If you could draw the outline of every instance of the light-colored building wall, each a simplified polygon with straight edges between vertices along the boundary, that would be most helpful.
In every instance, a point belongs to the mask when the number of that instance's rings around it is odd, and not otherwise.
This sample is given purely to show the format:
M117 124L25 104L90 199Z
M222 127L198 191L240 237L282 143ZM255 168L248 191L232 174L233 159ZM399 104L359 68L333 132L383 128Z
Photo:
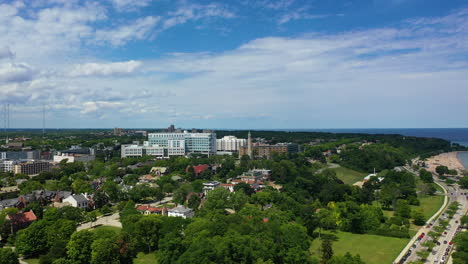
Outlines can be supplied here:
M217 139L217 150L220 151L239 151L240 148L246 146L248 140L244 139L240 139L234 136L225 136L221 139Z
M152 133L148 134L148 141L145 141L142 145L138 144L124 145L121 146L121 158L130 157L140 157L146 155L150 155L159 157L182 156L191 153L214 154L216 153L216 133L187 133L186 131L183 133Z

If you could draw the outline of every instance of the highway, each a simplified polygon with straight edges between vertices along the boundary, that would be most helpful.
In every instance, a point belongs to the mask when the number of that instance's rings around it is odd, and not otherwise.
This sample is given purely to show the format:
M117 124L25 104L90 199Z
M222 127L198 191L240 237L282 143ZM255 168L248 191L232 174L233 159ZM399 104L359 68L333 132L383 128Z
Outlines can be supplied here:
M457 184L449 186L442 182L437 180L436 181L447 190L448 203L449 205L456 200L460 205L458 211L450 221L448 226L444 233L437 241L438 242L428 257L425 263L446 263L448 258L452 251L453 246L451 242L457 233L461 217L468 211L468 203L466 194L468 192L459 188ZM406 250L405 254L400 258L398 263L408 263L421 259L415 252L428 250L421 245L431 239L427 234L432 231L436 232L433 228L438 225L441 220L448 220L445 211L436 219L432 220L417 233L417 238L409 250Z
M460 207L454 217L449 221L449 225L445 232L448 233L441 236L437 242L441 244L435 247L429 256L427 260L428 263L446 263L449 257L452 252L453 245L450 245L459 230L460 222L462 216L465 215L468 210L468 206L467 197L465 194L467 191L459 188L457 184L454 184L454 187L450 186L448 190L452 201L456 201L460 203ZM446 216L441 216L442 219L447 220Z

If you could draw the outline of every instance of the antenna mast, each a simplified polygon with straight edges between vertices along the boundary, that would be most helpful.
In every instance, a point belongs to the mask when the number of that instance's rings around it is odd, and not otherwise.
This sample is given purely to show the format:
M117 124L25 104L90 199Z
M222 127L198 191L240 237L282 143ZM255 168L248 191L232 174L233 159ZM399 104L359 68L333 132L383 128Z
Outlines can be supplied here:
M10 106L11 105L7 104L7 121L6 119L7 124L7 128L9 131L10 127ZM7 131L6 144L10 143L9 142L9 136Z

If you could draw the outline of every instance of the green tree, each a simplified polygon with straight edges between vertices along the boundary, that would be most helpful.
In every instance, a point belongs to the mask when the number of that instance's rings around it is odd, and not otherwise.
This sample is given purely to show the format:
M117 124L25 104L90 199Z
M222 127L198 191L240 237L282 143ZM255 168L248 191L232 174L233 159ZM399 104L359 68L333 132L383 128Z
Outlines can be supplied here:
M101 238L95 240L91 245L92 252L91 253L91 259L90 264L115 264L119 263L119 248L114 239L110 238Z
M152 252L152 250L156 249L159 241L159 233L162 223L161 217L153 215L145 216L140 219L136 224L135 232L134 236L136 240L140 242L145 249L147 253Z
M188 203L188 207L196 211L196 209L197 211L201 202L201 198L197 195L193 195L189 198Z
M322 253L321 259L321 263L324 264L328 263L328 262L333 256L333 251L332 244L331 240L327 239L322 239L321 248L321 255Z
M411 208L409 205L408 201L399 199L397 202L395 215L400 216L406 218L410 218L411 216Z
M465 176L461 178L460 179L458 183L462 188L467 189L468 189L468 176Z
M263 207L271 202L272 202L272 197L271 193L267 192L258 192L251 196L252 197L252 201L260 205L261 205L262 210L265 208Z
M413 220L413 222L415 225L422 226L425 224L425 217L421 209L417 210L414 210L412 214Z
M19 264L18 257L17 255L12 249L8 248L0 248L0 264Z
M79 194L86 193L90 193L93 191L91 185L86 181L80 178L78 178L73 182L72 186L74 193Z
M447 166L444 166L440 165L436 167L436 172L441 176L442 176L449 173L449 170Z
M46 252L47 248L47 244L46 223L45 221L37 221L32 224L27 228L19 231L16 236L15 245L18 252L26 257L34 257Z
M92 251L91 246L95 239L94 235L91 231L83 230L77 232L72 235L66 247L67 249L67 254L71 261L75 264L89 264L91 260L91 255Z

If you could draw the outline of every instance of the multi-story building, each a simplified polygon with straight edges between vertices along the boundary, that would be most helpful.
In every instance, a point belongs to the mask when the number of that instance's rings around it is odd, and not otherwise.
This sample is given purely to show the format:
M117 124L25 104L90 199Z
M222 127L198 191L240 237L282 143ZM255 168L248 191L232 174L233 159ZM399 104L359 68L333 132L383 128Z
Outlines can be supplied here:
M180 133L152 133L148 134L148 141L144 141L143 145L138 144L122 145L121 148L121 157L140 157L146 155L148 155L166 158L172 156L183 156L192 153L208 154L209 155L216 153L216 133L189 133L185 131Z
M14 160L0 160L0 172L12 172L13 170L14 165L18 162Z
M221 139L217 139L217 150L220 151L225 151L238 152L241 147L246 146L248 140L244 139L238 139L237 137L233 136L225 136Z
M92 148L86 148L82 149L74 148L76 149L72 149L60 151L59 150L53 158L54 162L58 163L66 158L68 163L78 162L82 162L86 163L90 161L95 160L95 150Z
M20 160L33 159L39 159L41 155L40 151L36 150L33 150L29 151L12 151L0 152L0 159Z
M262 157L271 158L272 153L279 153L277 154L288 153L294 153L299 151L299 148L297 144L293 143L279 143L275 145L260 144L258 145L251 146L251 150L249 151L249 147L241 147L239 151L239 157L242 157L244 155L248 155L252 157L253 158L264 158ZM251 152L251 155L248 154Z
M50 171L51 167L51 163L50 163L46 161L36 161L33 160L29 161L23 161L18 163L13 166L13 172L16 174L36 175L44 171Z

